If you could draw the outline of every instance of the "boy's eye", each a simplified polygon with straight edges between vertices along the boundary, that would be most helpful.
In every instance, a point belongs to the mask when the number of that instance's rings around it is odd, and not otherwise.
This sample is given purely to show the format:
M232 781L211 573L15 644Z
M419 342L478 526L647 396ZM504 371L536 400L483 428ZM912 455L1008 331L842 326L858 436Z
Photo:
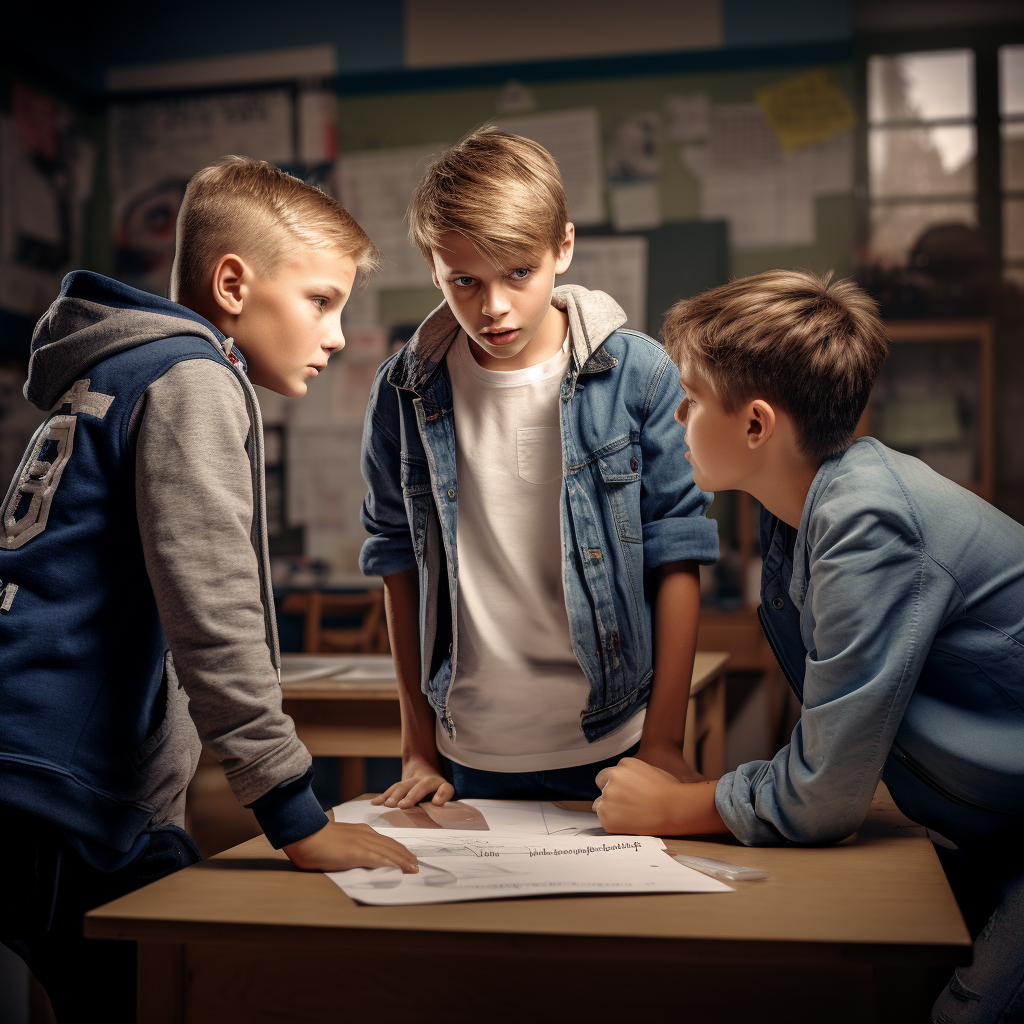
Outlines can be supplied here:
M509 276L515 280L523 280L529 276L530 272L529 268L516 268Z
M471 286L474 282L475 279L470 276L460 276L455 278L453 283L457 286L465 288Z
M324 297L317 297L312 300L317 307L320 312L322 313L328 304L328 300Z

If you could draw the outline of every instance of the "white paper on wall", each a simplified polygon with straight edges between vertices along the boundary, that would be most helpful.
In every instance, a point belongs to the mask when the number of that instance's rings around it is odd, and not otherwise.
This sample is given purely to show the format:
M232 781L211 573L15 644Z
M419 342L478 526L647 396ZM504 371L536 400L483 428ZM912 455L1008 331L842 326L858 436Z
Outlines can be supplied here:
M647 271L648 241L642 235L621 237L582 237L576 239L574 255L569 270L556 280L556 284L578 284L592 290L604 290L622 307L627 316L627 326L642 331L646 329L647 309Z
M703 92L684 94L671 94L665 98L664 107L667 118L667 134L670 139L677 141L686 141L705 140L708 136L710 129L711 104L709 96Z
M654 229L662 224L659 185L656 180L612 183L609 188L609 195L613 226L616 231L624 232Z
M596 108L584 108L576 110L567 110L499 120L497 124L503 130L529 138L544 146L556 160L564 183L571 222L581 226L603 223L605 218L603 162L601 152L601 134L599 114Z
M789 154L781 150L760 108L755 103L712 107L710 142L680 146L679 159L701 182L701 211L703 218L728 220L731 245L737 248L787 247L811 245L816 241L815 200L818 196L847 192L852 189L853 156L851 132Z
M432 284L430 270L422 255L408 237L407 211L413 192L431 161L447 148L444 143L427 146L399 147L345 154L338 162L336 170L337 191L341 202L380 249L384 257L384 265L375 278L373 288L397 288L426 286ZM369 306L375 297L365 293L361 298L353 295L356 305L349 312L349 321L363 326L372 326Z
M166 287L173 257L175 222L187 182L195 173L224 155L243 155L280 164L293 160L293 104L289 89L268 89L116 104L111 105L109 117L110 165L117 276L126 282L162 294Z

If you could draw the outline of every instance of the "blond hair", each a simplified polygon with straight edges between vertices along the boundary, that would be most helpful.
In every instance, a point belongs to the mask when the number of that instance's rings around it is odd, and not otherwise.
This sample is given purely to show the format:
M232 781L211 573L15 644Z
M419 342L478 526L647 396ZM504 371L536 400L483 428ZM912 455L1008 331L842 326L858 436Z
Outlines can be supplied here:
M665 318L664 339L668 353L685 374L695 372L706 381L728 412L735 412L743 403L759 397L782 408L794 419L803 455L819 462L839 454L851 443L856 426L887 353L887 341L875 302L851 280L833 280L831 271L823 279L807 271L776 270L731 282L674 305Z
M176 223L176 248L171 278L171 295L176 298L196 295L217 259L231 251L251 263L260 274L272 277L282 259L301 244L315 248L333 248L353 258L360 270L372 270L379 262L378 250L364 231L339 203L317 188L264 161L242 156L228 156L198 172L188 184Z
M409 210L410 236L429 264L433 265L432 251L440 246L440 238L447 233L459 233L468 239L494 266L509 272L522 264L524 256L536 258L548 249L558 254L565 235L568 213L563 183L555 160L543 146L526 138L505 132L492 125L484 125L467 134L429 167L413 195Z

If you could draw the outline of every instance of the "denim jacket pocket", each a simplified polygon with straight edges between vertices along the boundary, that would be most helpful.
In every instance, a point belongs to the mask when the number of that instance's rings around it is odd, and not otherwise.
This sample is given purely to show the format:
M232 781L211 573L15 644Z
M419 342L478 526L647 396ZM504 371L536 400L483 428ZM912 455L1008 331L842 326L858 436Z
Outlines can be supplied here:
M430 514L433 497L428 465L425 461L414 459L403 453L401 460L401 485L413 542L413 548L417 563L422 564L428 518Z
M516 432L517 462L518 476L526 482L539 485L549 483L561 477L562 471L560 430L557 425L543 427L519 428Z
M642 461L640 444L627 441L621 448L598 456L599 468L611 509L619 538L625 543L643 544L640 508L640 496Z

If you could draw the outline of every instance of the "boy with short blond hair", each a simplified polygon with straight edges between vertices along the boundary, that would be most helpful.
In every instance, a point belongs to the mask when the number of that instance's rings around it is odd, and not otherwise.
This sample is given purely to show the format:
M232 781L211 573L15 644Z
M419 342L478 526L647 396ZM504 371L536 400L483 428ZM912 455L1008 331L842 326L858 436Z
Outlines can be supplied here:
M904 814L928 828L976 939L973 967L958 970L935 1006L933 1020L944 1024L1020 1020L1024 1010L1024 885L1020 844L1024 836L1024 527L914 458L891 450L871 437L852 438L887 352L885 333L873 302L852 283L794 271L777 271L729 283L673 308L665 324L666 347L678 365L686 396L677 415L685 425L695 480L701 487L746 490L761 502L762 598L759 614L766 636L803 709L790 741L772 760L745 764L716 781L685 785L632 759L603 773L596 809L608 830L672 835L730 831L746 844L836 842L859 828L880 778Z
M365 828L330 824L313 795L311 759L281 707L278 649L266 537L262 424L252 382L295 397L344 343L339 318L359 268L374 265L376 249L354 220L331 198L264 162L231 157L197 174L189 186L179 219L172 302L88 272L71 273L34 332L25 396L49 414L31 442L2 508L0 563L0 859L8 893L0 904L0 939L22 956L48 991L59 1020L134 1021L134 945L84 941L82 913L200 858L183 828L185 794L203 743L222 764L238 800L252 808L269 839L301 868L326 869L393 864L415 871L415 861L404 847Z
M402 351L381 366L372 388L363 438L363 472L369 488L361 518L371 534L360 555L364 573L384 576L390 632L400 686L403 729L403 778L377 800L405 808L427 798L441 804L451 797L584 798L597 796L594 779L599 769L631 751L683 778L691 774L681 752L699 602L697 564L717 557L716 528L704 515L711 497L693 485L691 472L672 454L684 445L684 433L671 416L681 396L670 361L657 342L623 327L625 316L610 296L574 286L553 287L572 259L574 236L556 163L538 143L488 127L470 133L427 170L410 207L411 232L445 298Z

